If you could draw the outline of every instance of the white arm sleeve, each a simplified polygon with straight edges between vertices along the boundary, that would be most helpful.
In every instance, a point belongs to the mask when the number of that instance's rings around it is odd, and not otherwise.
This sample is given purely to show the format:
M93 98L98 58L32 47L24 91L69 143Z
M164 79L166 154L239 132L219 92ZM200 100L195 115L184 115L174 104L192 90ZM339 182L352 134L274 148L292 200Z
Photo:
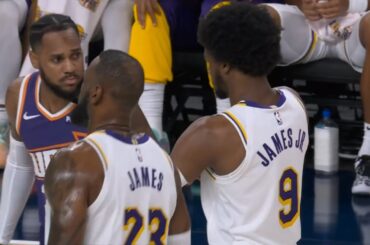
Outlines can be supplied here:
M182 233L170 235L168 237L168 245L190 245L191 243L191 231L189 230Z
M34 171L32 161L25 147L23 142L16 141L11 135L10 137L9 154L8 154L6 166L3 177L0 204L0 244L8 244L13 235L17 223L27 201L34 182Z

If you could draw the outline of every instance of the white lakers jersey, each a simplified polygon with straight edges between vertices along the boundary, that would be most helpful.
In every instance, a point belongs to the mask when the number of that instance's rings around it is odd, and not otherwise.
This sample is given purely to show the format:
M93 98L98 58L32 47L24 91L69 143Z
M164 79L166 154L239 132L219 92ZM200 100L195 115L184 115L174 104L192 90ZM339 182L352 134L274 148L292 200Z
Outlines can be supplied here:
M349 13L345 16L343 16L332 19L322 19L315 21L309 21L311 27L313 31L315 31L320 39L330 43L336 43L348 39L352 32L352 26L362 18L362 14L358 13Z
M173 165L168 155L149 137L145 135L138 135L131 138L123 136L111 131L99 131L88 136L84 141L90 144L95 150L99 156L104 169L105 175L101 191L94 203L88 209L88 217L84 243L89 245L128 244L166 244L169 224L175 209L177 197Z
M217 175L209 168L201 174L201 199L204 212L207 219L207 232L209 244L213 245L258 244L295 244L301 238L300 215L300 208L302 173L305 154L308 144L308 124L304 107L301 102L290 90L280 89L280 101L276 106L264 107L252 102L242 101L222 114L236 129L246 150L246 156L238 168L229 174L221 176Z

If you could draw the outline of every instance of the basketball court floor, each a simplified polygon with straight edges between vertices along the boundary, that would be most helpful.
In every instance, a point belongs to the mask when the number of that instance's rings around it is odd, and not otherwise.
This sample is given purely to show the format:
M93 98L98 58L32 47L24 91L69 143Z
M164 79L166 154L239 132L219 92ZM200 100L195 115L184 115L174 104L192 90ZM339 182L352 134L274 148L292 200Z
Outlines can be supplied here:
M313 170L311 158L312 153L309 153L307 159L303 180L301 208L302 234L302 239L299 244L322 244L345 245L370 244L370 198L364 197L354 197L350 192L352 183L355 175L352 169L352 161L342 159L340 163L340 169L338 173L330 175L325 175L317 173ZM207 244L206 231L206 224L200 202L199 191L199 187L196 183L188 192L192 194L187 195L188 205L192 219L192 244L199 245ZM16 232L14 236L14 240L37 240L39 228L38 224L37 201L35 194L33 193L28 201L27 206L18 224ZM2 178L2 173L0 173L0 181Z

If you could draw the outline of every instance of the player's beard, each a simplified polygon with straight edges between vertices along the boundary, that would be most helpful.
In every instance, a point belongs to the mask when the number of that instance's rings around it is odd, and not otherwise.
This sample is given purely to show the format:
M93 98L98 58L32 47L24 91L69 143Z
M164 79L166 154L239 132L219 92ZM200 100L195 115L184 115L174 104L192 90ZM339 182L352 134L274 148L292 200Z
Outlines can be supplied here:
M88 97L86 96L82 98L77 105L77 107L72 111L71 116L71 120L73 124L81 126L85 128L87 128L89 119L87 107L88 103Z
M58 86L52 83L50 79L48 78L43 70L44 69L39 69L41 78L44 83L51 91L57 95L57 96L70 101L73 102L77 102L77 100L80 90L82 83L82 82L79 83L74 92L68 92L63 90Z
M217 97L221 99L225 99L228 98L228 95L226 91L220 88L226 85L224 80L220 74L219 72L215 72L214 75L215 93Z

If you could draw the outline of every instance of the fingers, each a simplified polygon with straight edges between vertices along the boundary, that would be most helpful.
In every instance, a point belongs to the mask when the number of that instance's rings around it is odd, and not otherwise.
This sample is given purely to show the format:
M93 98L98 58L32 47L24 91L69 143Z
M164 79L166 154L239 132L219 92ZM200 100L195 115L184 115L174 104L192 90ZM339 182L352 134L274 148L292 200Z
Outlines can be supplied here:
M145 27L145 16L146 12L145 5L145 0L137 0L135 1L136 3L137 9L138 21L142 28L144 29Z
M160 6L157 0L152 0L153 2L153 8L155 12L157 15L161 15L161 13Z
M146 14L148 14L151 19L154 26L158 25L157 24L157 19L156 15L161 15L160 6L157 0L135 0L135 1L137 8L138 21L141 27L144 29L146 25Z
M146 3L146 8L147 12L149 15L151 19L154 26L158 25L157 24L157 20L155 11L154 6L153 7L155 1L147 0Z
M315 3L316 7L317 10L323 18L329 19L330 18L334 18L342 15L345 14L346 10L346 6L341 2L337 0L331 0L324 2L320 2L316 4Z
M306 18L311 21L316 21L322 18L320 14L317 10L315 6L312 1L313 0L303 0L302 10Z
M321 15L315 10L306 10L304 13L307 19L311 21L316 21L320 19L321 19Z

